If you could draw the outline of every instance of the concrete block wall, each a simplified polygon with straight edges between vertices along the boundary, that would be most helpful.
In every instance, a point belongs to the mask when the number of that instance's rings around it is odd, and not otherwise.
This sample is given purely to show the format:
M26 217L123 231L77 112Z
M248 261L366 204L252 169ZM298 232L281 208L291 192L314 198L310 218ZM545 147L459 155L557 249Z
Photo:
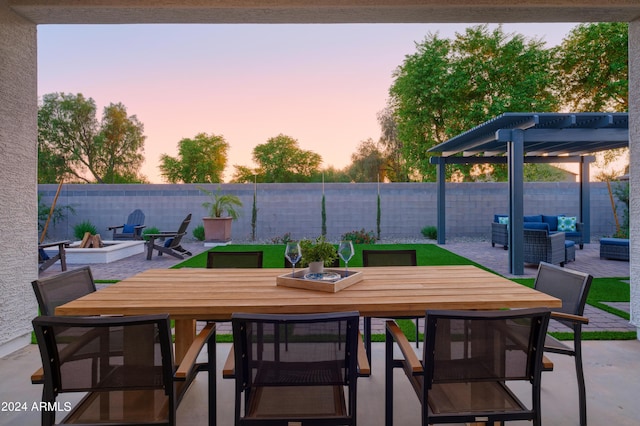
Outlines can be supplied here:
M111 239L107 227L124 223L129 213L138 207L146 214L146 226L154 226L163 231L175 230L188 213L194 214L188 235L207 213L201 204L208 199L194 184L174 185L166 184L150 185L63 185L58 201L58 206L71 206L76 211L61 222L50 226L47 239L73 239L73 227L86 219L96 226L103 239ZM355 230L376 231L377 199L379 187L381 204L381 237L386 238L422 238L420 231L424 226L436 226L436 185L432 183L349 184L345 183L328 183L324 185L328 238L335 240L346 232ZM319 183L306 184L257 184L222 184L222 190L237 195L244 204L241 217L233 223L233 236L236 241L249 241L251 234L251 213L254 191L257 197L258 217L256 234L258 241L267 241L290 232L294 239L317 237L321 232L321 208L323 185ZM489 238L491 221L494 214L508 213L508 192L506 183L451 183L446 186L447 212L446 237L466 237ZM560 182L556 183L525 183L525 214L579 214L579 188L577 183ZM591 184L591 229L592 239L615 233L615 225L606 184L597 182ZM51 204L57 185L38 185L44 203ZM218 185L201 185L215 191Z

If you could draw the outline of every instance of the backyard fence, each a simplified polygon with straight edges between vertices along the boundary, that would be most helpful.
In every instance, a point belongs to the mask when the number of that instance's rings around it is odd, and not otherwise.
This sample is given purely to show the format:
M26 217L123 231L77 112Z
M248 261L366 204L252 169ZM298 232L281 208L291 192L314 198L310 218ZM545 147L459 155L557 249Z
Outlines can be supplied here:
M381 239L422 238L421 228L436 225L436 183L306 183L295 184L220 184L221 190L238 196L244 204L240 218L233 223L233 239L237 241L250 241L252 234L252 206L255 191L257 212L256 225L256 241L269 241L288 233L295 239L316 237L322 233L322 197L324 192L326 204L326 234L328 239L337 241L343 233L361 229L376 234L379 220ZM198 188L203 187L216 191L219 185L172 184L87 185L69 184L63 186L56 206L71 206L75 213L70 213L62 220L49 227L47 240L72 239L75 224L90 220L104 239L111 239L109 226L124 224L130 212L140 208L146 215L145 225L164 231L175 231L186 215L192 212L193 218L188 233L192 237L191 231L199 224L206 211L201 205L208 199ZM494 214L508 214L508 183L450 183L446 185L446 238L470 237L490 239L490 224ZM552 214L579 215L579 184L571 182L525 183L524 214ZM615 222L606 183L594 182L591 186L591 237L610 236L615 232ZM58 185L41 184L38 189L43 203L51 205ZM378 219L378 193L380 197L380 218Z

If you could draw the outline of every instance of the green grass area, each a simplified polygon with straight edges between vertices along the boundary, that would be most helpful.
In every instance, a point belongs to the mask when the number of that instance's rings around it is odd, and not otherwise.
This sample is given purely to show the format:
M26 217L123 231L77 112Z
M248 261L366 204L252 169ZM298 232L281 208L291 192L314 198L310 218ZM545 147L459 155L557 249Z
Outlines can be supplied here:
M474 265L483 269L490 270L466 258L453 253L434 244L384 244L360 245L354 245L355 252L354 256L349 263L349 266L357 267L362 266L362 250L372 249L387 250L391 249L399 250L416 249L417 264L423 266L432 265ZM285 245L271 244L256 245L232 245L216 247L208 251L263 251L263 268L280 268L284 267L284 255ZM182 268L186 267L197 268L206 268L207 253L206 251L181 262L171 268ZM342 266L345 265L340 261Z
M371 249L394 249L399 250L416 249L417 263L422 266L437 265L474 265L490 272L495 272L464 257L460 256L434 244L374 244L372 245L354 245L355 254L348 266L357 267L362 265L362 250ZM594 278L587 300L588 304L628 320L629 314L604 304L604 302L630 302L629 277L616 277L612 278ZM223 251L263 251L263 267L268 268L284 268L284 245L271 244L257 245L247 245L232 245L216 247L210 250ZM636 338L636 332L587 331L583 333L583 340L627 340ZM206 267L207 252L203 252L176 265L172 268L182 268L186 267L199 268ZM415 324L413 320L397 320L400 327L410 340L414 340L415 332ZM524 278L522 279L513 279L513 281L529 287L533 287L534 278ZM565 333L550 333L562 340L572 340L572 332ZM384 341L384 334L371 336L373 341ZM231 336L219 335L217 341L230 341Z

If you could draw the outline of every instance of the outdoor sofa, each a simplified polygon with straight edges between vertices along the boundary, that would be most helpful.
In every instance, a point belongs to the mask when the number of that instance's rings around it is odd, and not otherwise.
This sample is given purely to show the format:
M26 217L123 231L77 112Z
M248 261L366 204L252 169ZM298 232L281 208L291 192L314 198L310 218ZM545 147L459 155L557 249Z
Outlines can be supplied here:
M560 232L565 233L565 239L573 241L582 249L584 244L583 237L583 224L578 222L575 216L557 215L530 215L524 217L524 229L546 229L549 234L554 234ZM508 215L495 214L494 220L491 224L491 243L494 248L496 244L504 246L505 251L508 247Z

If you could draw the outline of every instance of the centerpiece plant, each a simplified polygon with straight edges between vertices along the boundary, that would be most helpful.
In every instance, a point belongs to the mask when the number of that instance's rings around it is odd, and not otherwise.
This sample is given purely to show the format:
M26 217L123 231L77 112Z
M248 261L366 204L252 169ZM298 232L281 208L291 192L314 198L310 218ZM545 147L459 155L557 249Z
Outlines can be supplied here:
M320 236L313 241L308 239L304 239L300 241L300 244L302 255L301 263L302 267L309 267L312 271L316 272L319 266L320 270L323 266L331 266L338 256L336 247L332 244L326 241L325 236Z

